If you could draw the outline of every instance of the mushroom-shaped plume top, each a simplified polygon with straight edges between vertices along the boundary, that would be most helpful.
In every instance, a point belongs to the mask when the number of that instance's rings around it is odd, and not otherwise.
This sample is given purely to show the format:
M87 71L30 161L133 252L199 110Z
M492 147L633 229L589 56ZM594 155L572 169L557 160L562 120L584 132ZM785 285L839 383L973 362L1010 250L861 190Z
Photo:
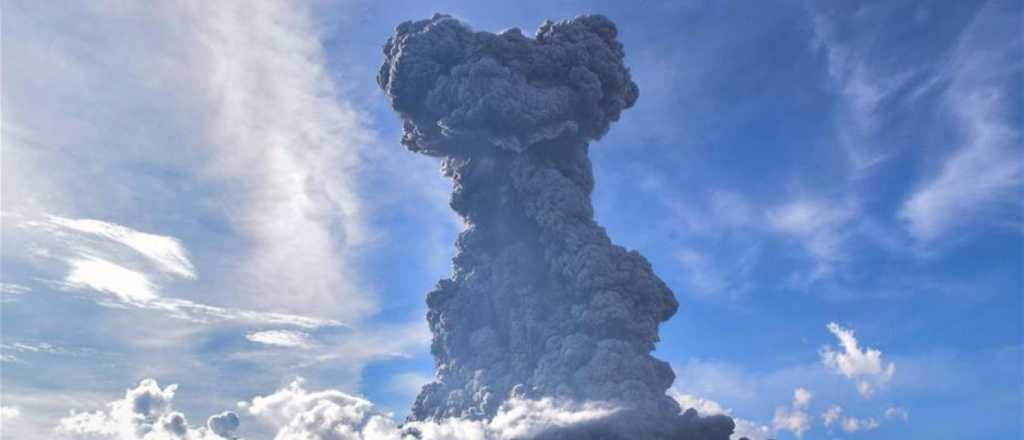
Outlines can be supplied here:
M609 19L599 15L581 16L568 21L543 23L534 38L525 37L519 29L511 29L500 33L476 32L450 16L438 14L427 20L401 23L384 47L385 60L378 75L378 83L404 121L403 143L411 150L436 155L446 155L456 151L469 152L473 149L492 148L520 152L539 144L565 140L586 142L600 138L625 109L633 105L640 93L623 61L623 46L617 39L617 28Z

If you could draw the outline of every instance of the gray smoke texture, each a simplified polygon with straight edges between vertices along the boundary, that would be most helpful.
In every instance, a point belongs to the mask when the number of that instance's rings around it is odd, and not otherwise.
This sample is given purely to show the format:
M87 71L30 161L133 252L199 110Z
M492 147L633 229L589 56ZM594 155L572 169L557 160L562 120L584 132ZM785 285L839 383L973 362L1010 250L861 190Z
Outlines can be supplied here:
M531 39L515 28L498 34L474 31L450 16L436 15L428 20L401 23L384 47L385 60L377 80L404 122L403 144L413 151L443 157L442 173L455 182L450 206L464 218L468 227L458 238L452 278L441 280L427 298L437 381L425 386L415 402L410 419L417 421L450 418L486 419L494 416L502 403L514 397L610 402L622 409L606 420L542 435L546 438L728 439L735 425L727 416L700 417L692 409L682 414L678 404L665 393L675 378L670 366L650 355L658 339L658 325L675 314L678 305L670 289L654 273L645 257L611 243L604 229L594 221L590 197L594 184L587 144L602 137L621 112L635 104L639 91L623 62L624 54L614 23L602 16L583 16L559 23L545 22Z

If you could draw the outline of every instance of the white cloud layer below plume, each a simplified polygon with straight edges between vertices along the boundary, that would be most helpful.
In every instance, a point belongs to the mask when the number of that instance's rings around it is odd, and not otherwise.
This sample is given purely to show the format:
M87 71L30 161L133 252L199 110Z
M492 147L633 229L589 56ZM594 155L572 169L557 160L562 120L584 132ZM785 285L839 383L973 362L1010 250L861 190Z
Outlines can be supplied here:
M495 417L490 422L452 419L437 423L429 422L411 422L400 427L391 414L379 412L369 400L334 390L306 391L303 379L297 379L284 388L266 396L260 396L242 404L249 414L259 417L278 428L275 440L305 439L312 440L360 439L367 440L400 440L416 438L408 434L411 429L417 430L422 440L478 440L531 438L550 429L568 427L601 419L615 413L615 409L604 404L594 403L578 405L560 404L551 399L533 400L512 399L501 407Z
M497 415L490 421L452 419L441 422L412 422L401 425L391 414L380 411L370 400L335 390L310 391L304 388L304 379L298 378L276 392L238 404L245 412L272 427L275 440L336 440L349 439L372 440L490 440L531 438L550 429L570 427L602 419L615 413L616 409L600 403L578 404L560 404L551 399L533 400L512 399L500 408ZM108 403L106 409L90 412L75 412L60 420L56 430L59 434L73 438L100 438L120 440L161 440L168 439L213 440L233 437L245 418L229 411L209 417L205 428L189 425L184 415L174 410L173 401L178 385L171 385L161 388L155 379L145 379L134 388L126 390L124 398Z

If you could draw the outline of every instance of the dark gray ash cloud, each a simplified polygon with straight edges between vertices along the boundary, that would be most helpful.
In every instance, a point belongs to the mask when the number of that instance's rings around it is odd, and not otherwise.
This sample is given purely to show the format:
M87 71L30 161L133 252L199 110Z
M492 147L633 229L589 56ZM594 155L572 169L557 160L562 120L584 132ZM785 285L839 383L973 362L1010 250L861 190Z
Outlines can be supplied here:
M474 32L456 19L443 15L437 15L429 20L402 23L385 46L386 60L379 73L378 82L406 123L404 142L412 150L443 154L456 149L497 147L505 150L520 152L533 145L566 138L596 140L606 133L610 123L616 121L623 110L632 106L638 97L638 88L623 63L623 47L617 40L617 29L613 23L601 16L584 16L568 22L542 24L535 38L526 37L516 28L500 33Z
M384 47L385 60L377 80L405 124L402 142L412 151L441 157L443 174L455 181L450 206L465 219L468 228L459 235L452 278L441 280L427 298L437 380L425 386L414 405L410 420L491 419L503 403L517 397L610 402L622 409L605 420L557 430L543 437L728 439L735 425L727 416L700 417L694 410L684 412L666 393L675 378L668 364L650 355L658 339L658 325L673 316L678 306L673 294L642 255L613 244L602 227L595 222L590 197L594 184L588 149L640 95L623 61L624 51L615 25L603 16L583 16L557 23L545 22L532 39L515 28L498 34L474 31L450 16L436 15L428 20L401 23Z

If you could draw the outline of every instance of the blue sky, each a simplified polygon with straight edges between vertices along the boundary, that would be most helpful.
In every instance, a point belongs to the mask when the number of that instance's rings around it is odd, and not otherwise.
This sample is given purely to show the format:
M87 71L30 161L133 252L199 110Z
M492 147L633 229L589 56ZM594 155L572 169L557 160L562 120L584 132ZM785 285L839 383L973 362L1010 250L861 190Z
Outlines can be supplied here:
M750 433L785 438L1018 438L1024 435L1024 150L1021 145L1024 86L1023 16L1019 2L587 2L353 1L301 3L167 2L149 5L105 1L62 5L12 0L3 2L2 144L2 437L75 436L54 430L71 411L101 411L144 379L179 385L173 403L194 425L227 408L239 413L245 438L269 438L281 430L279 419L236 403L271 394L302 376L305 388L362 395L401 419L432 368L422 299L436 280L446 276L460 222L447 208L449 185L439 174L437 160L408 153L398 143L400 126L374 82L383 43L397 23L445 11L484 31L521 27L530 35L542 21L599 12L616 21L641 98L591 151L597 182L594 200L597 216L615 242L643 253L680 299L680 313L662 327L657 355L676 368L676 396L707 411L728 411Z

